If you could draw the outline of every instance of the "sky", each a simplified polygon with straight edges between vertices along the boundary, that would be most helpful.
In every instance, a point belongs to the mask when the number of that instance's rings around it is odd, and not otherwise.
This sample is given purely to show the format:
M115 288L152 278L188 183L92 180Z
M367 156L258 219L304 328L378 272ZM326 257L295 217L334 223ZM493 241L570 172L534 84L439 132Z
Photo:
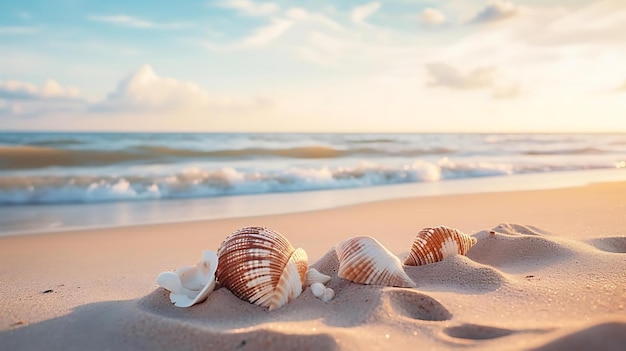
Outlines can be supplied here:
M0 130L263 132L626 132L626 2L622 0L400 0L378 1L282 0L148 1L25 0L0 2Z

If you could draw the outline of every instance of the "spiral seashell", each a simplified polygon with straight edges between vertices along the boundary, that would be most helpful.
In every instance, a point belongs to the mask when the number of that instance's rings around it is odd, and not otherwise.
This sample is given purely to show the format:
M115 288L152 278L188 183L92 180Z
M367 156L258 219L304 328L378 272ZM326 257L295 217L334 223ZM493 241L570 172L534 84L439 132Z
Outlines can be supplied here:
M416 285L404 271L400 260L375 239L370 237L362 236L360 237L350 238L339 244L335 248L339 261L339 269L338 276L356 283L378 285L401 287L415 287Z
M404 263L405 265L416 266L423 265L440 261L447 257L458 254L465 255L468 251L478 240L456 229L450 228L443 226L433 228L425 228L420 231L414 241L410 252Z
M302 248L294 249L287 239L277 232L265 227L246 227L238 230L225 239L218 250L218 263L216 277L221 286L228 288L234 295L248 302L269 308L271 310L279 308L297 297L301 294L307 276L308 266L308 260L306 252Z

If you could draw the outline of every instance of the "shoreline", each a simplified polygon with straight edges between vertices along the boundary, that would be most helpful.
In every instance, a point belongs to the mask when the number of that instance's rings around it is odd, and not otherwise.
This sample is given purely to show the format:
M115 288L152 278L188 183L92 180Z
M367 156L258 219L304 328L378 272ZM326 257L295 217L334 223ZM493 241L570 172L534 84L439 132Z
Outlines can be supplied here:
M0 206L0 238L4 237L73 231L95 230L99 229L202 221L209 220L285 214L322 210L382 201L415 197L447 196L465 194L481 194L576 187L605 182L618 182L626 180L626 172L621 169L602 169L596 170L521 174L517 175L445 180L436 182L426 182L355 188L262 194L239 195L205 198L171 199L151 201L110 202L79 204Z
M322 348L346 350L395 348L415 344L416 336L425 347L444 349L482 349L523 350L562 344L561 349L585 344L587 349L599 349L590 335L601 335L601 345L623 345L626 325L623 313L626 307L626 255L626 181L556 189L402 198L313 211L273 215L4 237L0 241L0 280L9 284L0 285L0 348L17 350L44 348L52 350L83 349L200 349L208 345L233 349L245 339L249 348L291 349ZM202 249L215 250L232 231L250 225L268 226L282 233L294 246L306 249L310 263L333 277L328 285L336 291L336 298L324 305L308 291L275 313L240 300L224 288L213 291L206 302L185 310L170 305L166 292L156 286L157 274L197 262ZM418 289L410 289L357 285L337 277L333 246L350 236L372 235L397 256L405 256L415 235L422 227L441 225L454 227L477 238L479 244L464 255L431 265L404 269L417 283ZM426 312L410 306L425 306Z

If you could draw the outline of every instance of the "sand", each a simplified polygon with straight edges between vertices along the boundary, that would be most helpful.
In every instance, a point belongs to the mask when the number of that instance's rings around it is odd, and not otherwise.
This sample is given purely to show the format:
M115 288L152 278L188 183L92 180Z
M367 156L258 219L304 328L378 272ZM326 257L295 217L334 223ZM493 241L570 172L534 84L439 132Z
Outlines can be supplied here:
M234 350L376 350L380 349L623 350L626 339L626 181L563 189L413 198L378 202L319 211L258 217L140 226L0 238L0 350L154 350L169 349ZM327 285L335 290L336 298L324 303L307 290L297 299L274 312L243 301L223 288L214 291L205 302L184 310L170 304L167 291L156 286L157 274L197 262L203 249L217 249L221 241L234 230L249 225L269 226L285 235L294 246L306 249L312 266L333 277ZM434 264L404 269L417 284L417 289L358 285L337 277L338 260L331 248L343 239L357 235L372 235L401 258L406 256L415 235L422 227L440 225L455 227L479 239L466 256L455 256Z

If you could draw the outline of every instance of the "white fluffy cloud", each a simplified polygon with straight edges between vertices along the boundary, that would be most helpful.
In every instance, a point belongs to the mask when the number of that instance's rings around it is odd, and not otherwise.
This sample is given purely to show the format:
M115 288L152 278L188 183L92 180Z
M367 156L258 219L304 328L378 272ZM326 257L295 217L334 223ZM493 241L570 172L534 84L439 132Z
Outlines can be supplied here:
M449 64L441 62L435 62L424 65L427 71L430 79L429 86L434 87L445 87L458 90L466 90L489 89L492 91L491 96L496 99L508 99L518 97L522 94L519 84L502 84L498 78L498 71L495 67L491 66L480 67L464 72Z
M426 26L435 26L440 25L446 22L446 16L440 11L436 9L430 8L426 8L420 13L419 17L419 21L421 25Z
M0 81L0 99L13 100L39 100L62 99L79 99L79 90L73 87L64 87L62 86L54 80L48 80L40 87L34 84L13 80L9 80L5 81Z
M196 84L191 82L158 76L150 65L143 65L138 69L119 83L116 90L111 93L102 101L91 106L91 110L102 112L141 113L146 112L164 114L179 111L208 116L217 112L229 114L243 112L267 107L271 104L265 99L239 99L212 95Z
M351 18L354 23L361 24L366 24L366 19L368 18L380 9L381 5L379 2L372 2L361 6L358 6L353 9L351 13Z
M54 80L49 79L41 86L26 82L14 80L0 81L0 115L26 116L27 117L40 115L52 112L65 112L78 110L84 108L86 103L80 96L78 89L68 86L64 87Z
M495 68L491 67L480 67L465 73L461 72L455 67L446 63L440 62L433 62L425 65L431 79L429 83L432 86L440 86L466 90L490 87L494 82Z

